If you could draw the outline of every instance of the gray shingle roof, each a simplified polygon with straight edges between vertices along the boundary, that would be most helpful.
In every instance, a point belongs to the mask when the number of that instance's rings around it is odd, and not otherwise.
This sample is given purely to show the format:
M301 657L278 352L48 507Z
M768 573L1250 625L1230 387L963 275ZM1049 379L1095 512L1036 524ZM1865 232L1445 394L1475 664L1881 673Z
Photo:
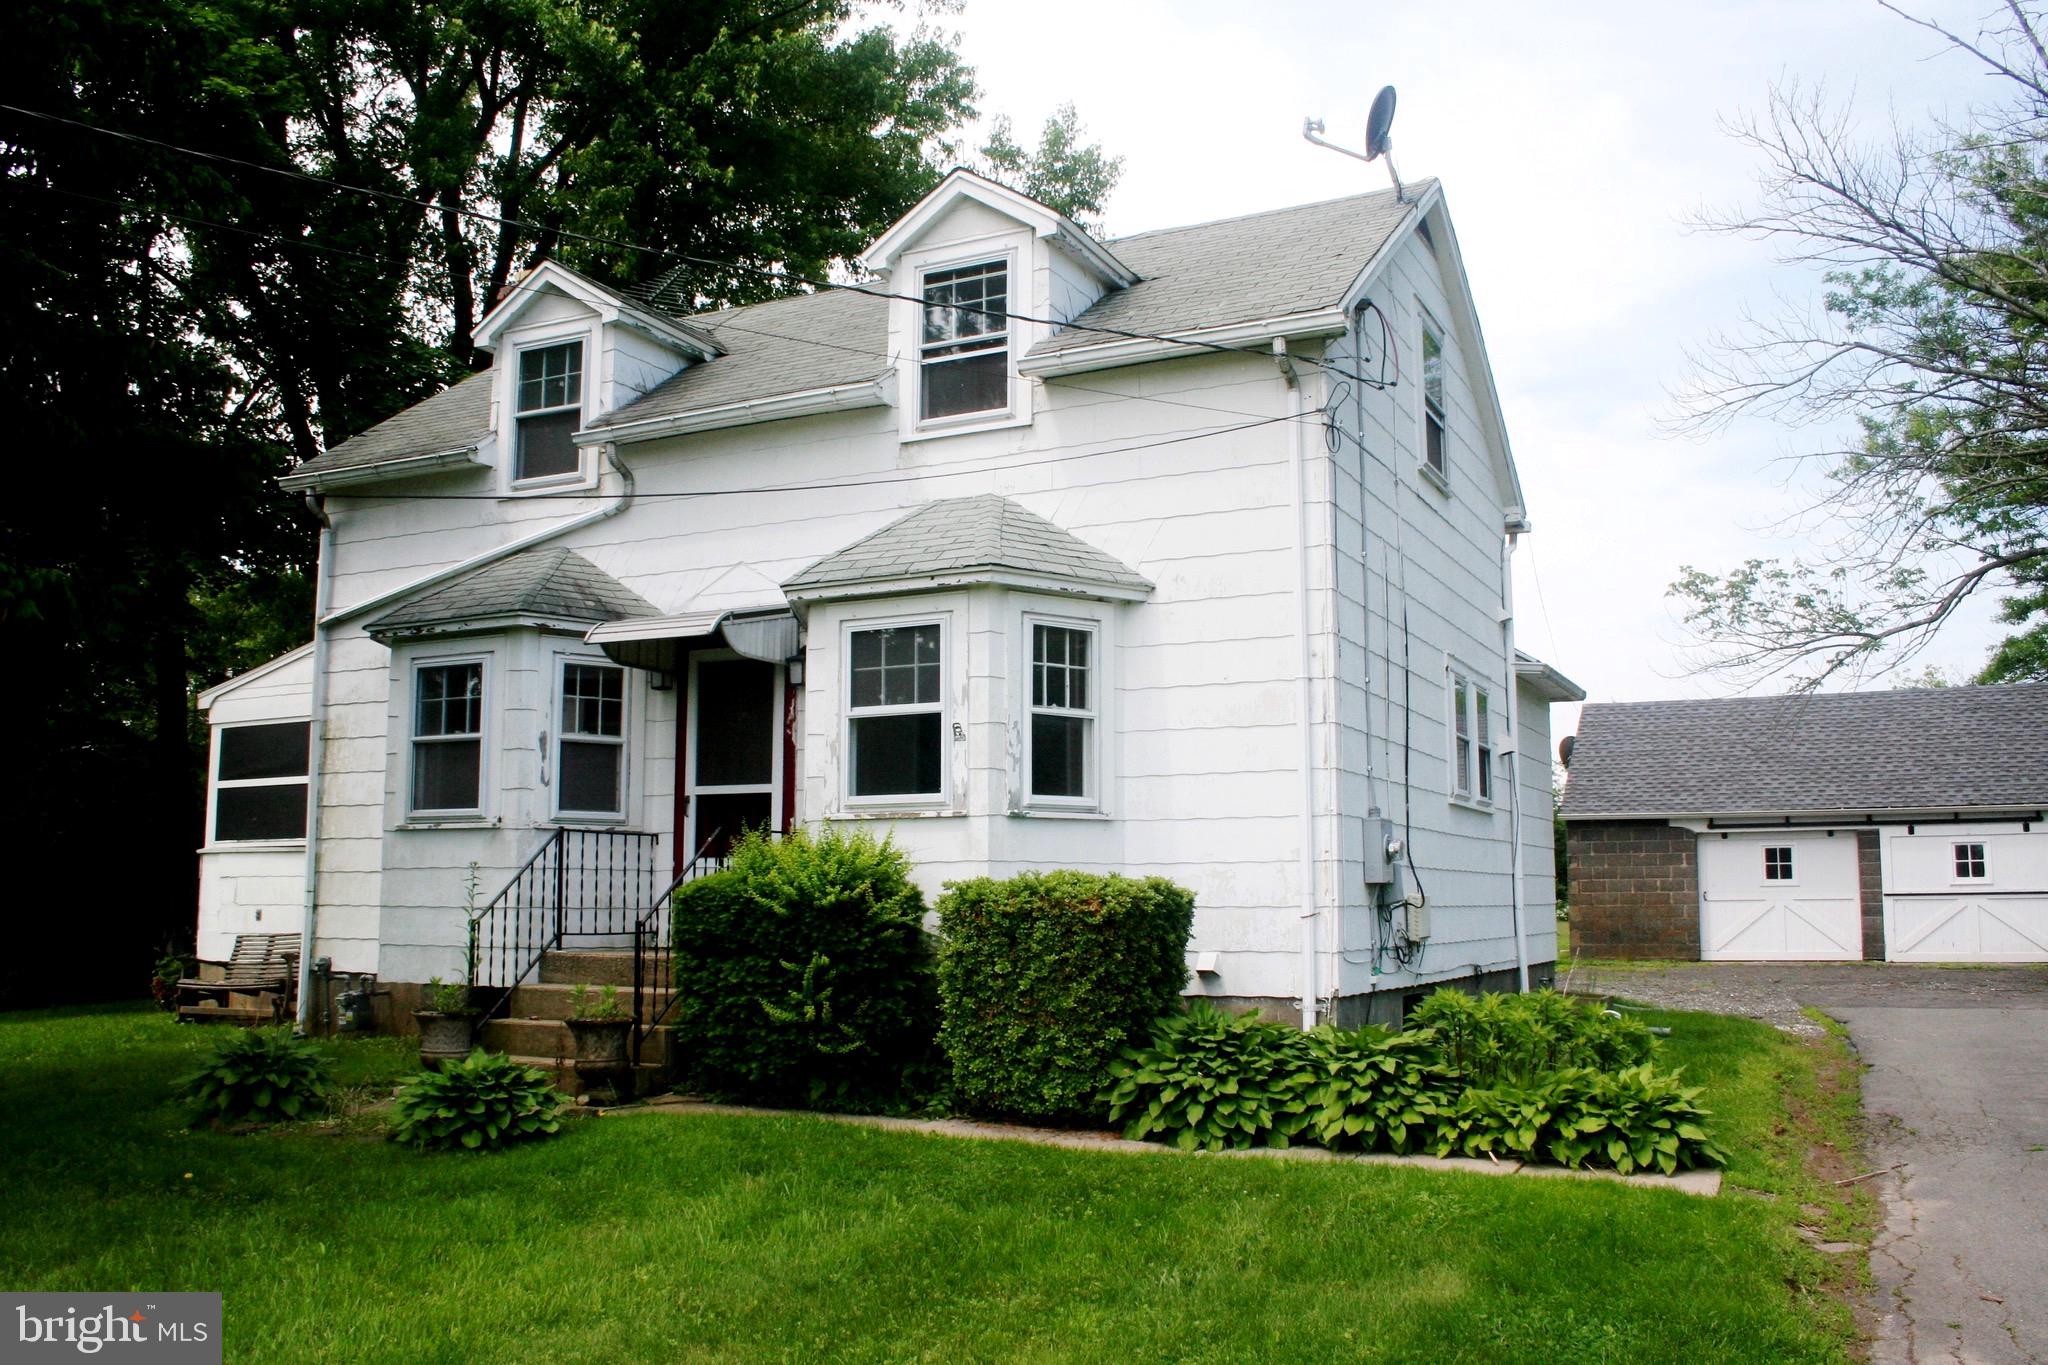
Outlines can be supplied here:
M931 502L801 571L782 586L793 595L809 590L889 581L914 576L969 573L979 570L1008 571L1136 592L1150 591L1152 585L1128 566L1006 498L984 495Z
M1138 234L1106 243L1115 256L1143 277L1139 283L1107 294L1066 328L1032 348L1037 356L1116 339L1084 328L1172 334L1335 307L1370 259L1434 181L1412 183L1406 203L1397 200L1393 189L1213 222Z
M683 370L638 399L593 422L594 430L779 395L870 381L887 372L887 300L843 290L830 290L690 317L692 329L708 335L727 354Z
M527 617L589 623L659 614L654 607L579 555L563 548L545 546L519 553L422 592L371 622L366 629L373 635L393 635L508 617Z
M1116 339L1085 328L1172 334L1331 308L1433 181L1412 183L1407 204L1389 190L1116 239L1104 244L1144 279L1128 288L1112 291L1063 330L1033 348L1037 356ZM687 317L690 328L711 338L726 354L683 370L641 397L595 420L592 430L784 395L877 380L887 372L887 300L839 288ZM293 473L316 474L408 456L472 447L489 435L490 371L468 378L298 467Z
M1929 810L2048 805L2048 683L1753 698L1588 704L1581 715L1563 806L1566 816L1757 814Z
M293 474L316 474L364 466L400 458L474 448L491 434L489 423L493 372L485 371L466 378L294 468Z

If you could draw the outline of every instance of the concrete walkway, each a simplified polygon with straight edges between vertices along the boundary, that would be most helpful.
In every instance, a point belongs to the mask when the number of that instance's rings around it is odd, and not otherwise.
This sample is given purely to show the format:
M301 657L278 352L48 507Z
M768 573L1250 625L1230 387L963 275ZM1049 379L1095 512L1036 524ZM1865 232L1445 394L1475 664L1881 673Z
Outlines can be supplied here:
M1884 1204L1885 1222L1870 1252L1879 1329L1871 1357L1879 1365L1941 1361L2048 1364L2048 969L2037 967L1942 968L1855 964L1686 964L1581 968L1572 987L1668 1007L1711 1010L1760 1018L1793 1033L1814 1030L1799 1008L1811 1005L1844 1022L1864 1063L1863 1098L1873 1167L1899 1167L1875 1182Z

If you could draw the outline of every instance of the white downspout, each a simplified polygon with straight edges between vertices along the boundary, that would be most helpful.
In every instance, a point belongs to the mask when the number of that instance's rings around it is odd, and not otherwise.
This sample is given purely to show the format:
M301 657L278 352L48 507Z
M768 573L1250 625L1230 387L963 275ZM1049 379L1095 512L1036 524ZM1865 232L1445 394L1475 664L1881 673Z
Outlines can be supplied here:
M1519 990L1526 994L1530 988L1526 922L1522 796L1519 766L1521 724L1516 656L1511 565L1519 534L1511 529L1506 536L1506 550L1502 558L1503 635L1506 664L1506 690L1511 743L1507 749L1511 838L1512 917Z
M309 1031L312 1018L312 971L315 952L322 779L324 768L324 710L327 691L328 631L324 623L331 606L332 582L330 570L333 548L333 526L315 494L307 494L307 505L320 522L316 566L312 675L309 698L308 755L308 806L304 856L301 942L298 969L296 1031L303 1035Z
M487 551L339 611L331 611L333 531L331 519L318 506L314 509L322 524L316 579L313 668L309 705L308 818L305 858L297 1026L302 1033L310 1026L311 971L316 935L318 895L318 857L329 636L333 626L442 582L621 513L632 503L636 489L634 476L618 457L616 446L607 444L601 453L623 482L620 493L604 507Z
M1290 490L1294 521L1294 551L1297 565L1294 581L1298 724L1299 735L1300 827L1301 1027L1305 1030L1316 1027L1319 934L1314 833L1314 753L1310 629L1308 538L1305 475L1303 391L1284 338L1275 338L1271 346L1288 391L1290 423Z

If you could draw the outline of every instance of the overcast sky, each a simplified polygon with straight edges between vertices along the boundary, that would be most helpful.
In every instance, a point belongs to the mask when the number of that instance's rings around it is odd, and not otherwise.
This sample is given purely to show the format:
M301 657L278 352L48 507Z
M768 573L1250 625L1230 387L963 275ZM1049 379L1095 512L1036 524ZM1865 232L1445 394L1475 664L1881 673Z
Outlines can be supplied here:
M1810 300L1814 278L1776 265L1767 246L1693 233L1684 222L1697 208L1753 202L1757 158L1722 131L1722 120L1761 108L1774 79L1824 80L1872 120L1960 111L1992 91L1972 63L1868 0L1666 5L1189 0L969 0L962 14L942 17L980 77L985 112L1011 114L1025 143L1059 102L1074 100L1091 135L1126 161L1106 222L1111 236L1383 188L1386 172L1303 142L1303 116L1325 118L1331 138L1359 146L1372 93L1389 82L1400 90L1393 149L1403 177L1441 177L1468 267L1535 530L1517 554L1518 639L1605 701L1726 693L1732 683L1688 673L1684 632L1664 591L1685 563L1714 569L1786 550L1771 524L1800 505L1783 461L1821 438L1759 422L1710 440L1670 435L1661 421L1689 370L1685 350L1738 323L1744 304L1769 312L1774 291ZM1967 679L2000 634L1985 601L1918 662ZM1992 0L1925 4L1916 10L1972 33Z

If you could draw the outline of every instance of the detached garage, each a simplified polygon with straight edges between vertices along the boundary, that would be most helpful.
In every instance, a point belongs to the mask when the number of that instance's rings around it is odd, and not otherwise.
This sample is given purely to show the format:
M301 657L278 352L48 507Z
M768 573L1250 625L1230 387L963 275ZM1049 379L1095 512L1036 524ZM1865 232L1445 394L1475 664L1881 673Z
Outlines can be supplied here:
M1565 752L1569 772L1563 804L1570 860L1570 908L1574 950L1595 956L1799 961L2048 962L2048 683L1759 698L1587 705Z

